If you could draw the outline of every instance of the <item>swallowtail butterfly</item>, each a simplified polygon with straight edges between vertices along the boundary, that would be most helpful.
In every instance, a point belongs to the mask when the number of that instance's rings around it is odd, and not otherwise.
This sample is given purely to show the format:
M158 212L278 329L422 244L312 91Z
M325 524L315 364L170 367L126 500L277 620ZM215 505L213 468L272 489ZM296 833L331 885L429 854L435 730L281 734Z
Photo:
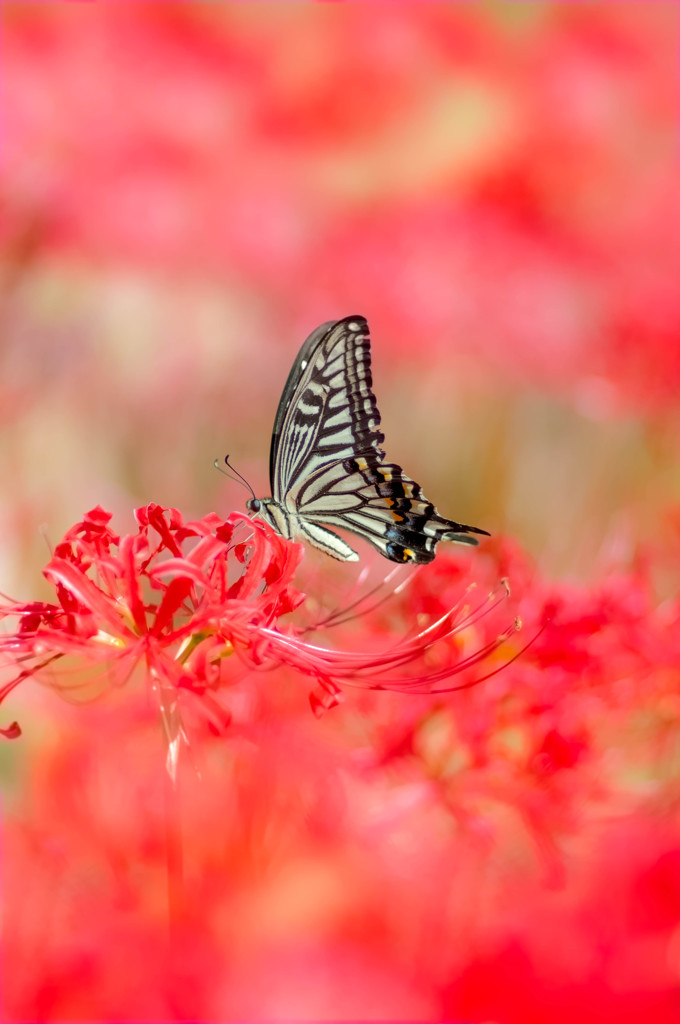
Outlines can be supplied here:
M339 560L356 561L359 554L326 526L348 529L370 543L385 557L399 563L428 563L434 559L436 546L442 539L475 546L479 542L469 534L489 534L481 529L444 519L425 497L419 485L396 464L385 462L380 417L372 388L368 323L364 317L356 315L322 324L305 341L293 365L281 397L273 430L270 455L271 497L248 500L247 508L267 521L283 538L301 538Z

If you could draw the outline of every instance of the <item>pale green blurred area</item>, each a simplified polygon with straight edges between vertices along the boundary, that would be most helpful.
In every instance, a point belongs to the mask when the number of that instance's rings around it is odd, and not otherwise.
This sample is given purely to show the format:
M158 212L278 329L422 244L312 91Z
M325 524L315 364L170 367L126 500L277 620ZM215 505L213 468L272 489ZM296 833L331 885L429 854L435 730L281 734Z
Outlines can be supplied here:
M374 382L391 460L401 463L446 516L516 537L548 575L592 581L630 558L638 541L663 540L665 511L680 498L677 469L677 411L667 407L643 416L616 405L610 383L585 367L579 395L509 374L468 336L457 352L462 326L452 315L443 341L431 349L426 336L395 352L385 313L390 289L379 297L344 279L338 262L352 253L328 254L329 267L311 287L302 277L290 294L277 287L275 275L206 271L202 265L164 268L143 260L93 259L73 250L30 248L30 209L5 248L0 365L4 411L0 456L1 589L20 598L48 596L39 574L52 544L88 509L98 503L111 510L121 533L133 528L132 508L152 501L178 507L188 518L242 507L248 495L212 467L228 453L258 494L266 494L270 431L281 390L299 345L319 321L356 312L368 315L373 335ZM444 186L463 196L481 171L499 165L520 128L518 91L467 60L465 66L427 61L411 41L408 18L418 19L416 4L377 44L375 62L414 61L412 92L400 118L391 109L372 139L311 146L307 155L292 152L285 170L293 212L267 228L296 244L339 211L368 210L387 194L397 207ZM334 5L268 4L196 4L191 17L230 37L241 50L270 53L270 89L295 109L315 83L329 43L328 21L351 16ZM541 34L561 5L530 3L480 3L470 17L490 26L500 53L525 49L528 61L541 53ZM585 218L608 202L607 182L598 182L595 196L575 195L573 216ZM92 12L76 7L47 16L68 19L72 30L87 33ZM9 3L2 12L7 26L41 15ZM455 269L422 267L424 279L438 272L455 294ZM53 165L35 152L25 164L38 178ZM224 197L234 207L257 201L258 183L252 193ZM31 191L24 181L8 181L9 194L23 198ZM632 23L640 4L621 4L621 18ZM263 152L262 180L280 173ZM413 302L427 303L427 287Z
M35 593L35 575L48 554L41 532L53 543L89 508L100 504L114 512L119 530L133 529L131 508L153 501L180 508L189 519L214 509L222 515L242 506L248 494L219 475L212 462L228 453L259 495L266 493L270 431L281 388L302 336L271 339L276 325L237 293L205 283L162 282L138 273L91 275L75 267L51 266L34 271L13 293L10 330L22 343L5 351L3 375L15 385L16 413L2 443L3 535L14 540L4 546L3 587L27 598ZM652 538L664 509L680 497L673 439L663 415L657 423L629 416L604 419L584 413L554 395L483 381L483 369L463 359L458 366L435 356L416 366L390 364L389 339L374 336L374 384L382 415L388 456L404 465L445 514L514 536L535 556L546 573L587 578L627 554L636 538Z

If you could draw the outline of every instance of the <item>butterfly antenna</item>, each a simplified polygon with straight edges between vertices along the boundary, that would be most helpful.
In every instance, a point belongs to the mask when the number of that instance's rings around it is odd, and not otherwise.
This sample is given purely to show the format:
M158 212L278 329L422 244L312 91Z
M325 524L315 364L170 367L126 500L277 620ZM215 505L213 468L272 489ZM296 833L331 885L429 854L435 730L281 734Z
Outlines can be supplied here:
M224 458L224 462L231 472L227 472L222 468L217 457L214 461L214 466L217 469L229 478L237 482L241 482L250 492L254 499L256 496L251 486L247 481L229 462L229 454Z

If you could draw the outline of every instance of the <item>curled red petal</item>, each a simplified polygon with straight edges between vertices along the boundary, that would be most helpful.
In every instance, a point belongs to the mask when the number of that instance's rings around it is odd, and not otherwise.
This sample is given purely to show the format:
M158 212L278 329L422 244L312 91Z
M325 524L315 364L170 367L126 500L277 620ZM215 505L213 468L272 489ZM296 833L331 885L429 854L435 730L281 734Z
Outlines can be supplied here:
M164 594L155 616L151 632L155 636L159 636L172 621L175 614L183 604L193 589L193 582L185 576L171 580Z
M147 631L147 623L144 605L141 594L140 579L135 557L134 544L134 538L127 536L122 538L120 546L121 561L124 571L124 578L126 586L126 595L128 606L138 632L143 633Z
M200 540L193 550L185 557L185 561L197 566L206 566L211 562L222 552L226 550L226 545L223 541L212 535L208 535Z
M89 610L103 624L114 630L120 630L121 618L111 598L106 596L85 574L76 567L63 559L53 558L43 571L46 578L55 585L61 585L67 593L73 597L83 609Z

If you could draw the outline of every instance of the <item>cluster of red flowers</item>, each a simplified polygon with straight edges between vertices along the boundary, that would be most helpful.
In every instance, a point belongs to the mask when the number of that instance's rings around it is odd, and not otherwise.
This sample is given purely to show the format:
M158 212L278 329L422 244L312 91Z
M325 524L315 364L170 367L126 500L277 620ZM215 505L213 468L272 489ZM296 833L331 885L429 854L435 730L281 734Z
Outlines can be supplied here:
M408 635L387 651L355 654L314 645L304 638L310 627L282 631L278 620L301 604L305 596L291 585L302 554L302 547L285 541L264 524L234 512L224 522L214 513L186 524L178 511L153 504L137 510L138 533L119 537L110 527L111 514L97 506L64 536L43 573L56 590L57 601L0 604L0 617L18 620L18 631L0 636L0 650L25 667L0 690L0 702L28 676L49 673L55 685L77 690L72 668L55 676L64 657L76 655L97 679L117 686L129 681L139 666L157 689L165 713L175 713L179 702L197 697L217 728L228 723L228 712L212 697L223 685L223 665L235 653L251 667L288 665L318 680L320 690L311 694L312 707L318 712L336 702L341 682L377 688L431 692L456 688L449 679L492 654L517 628L515 621L498 635L485 638L473 653L452 652L444 665L421 669L416 676L394 675L394 669L414 663L438 643L469 630L505 596L502 586L479 606L468 607L460 595L414 635ZM325 621L325 626L345 620L350 611L337 608ZM16 722L0 731L10 739L21 734ZM359 598L352 611L356 617L367 598Z
M589 591L545 584L515 545L493 541L471 557L482 586L509 573L534 643L513 661L512 625L499 632L494 598L476 602L468 582L469 562L444 553L385 601L380 590L315 619L319 631L353 621L367 651L357 655L310 643L302 595L292 584L302 549L239 514L185 523L178 512L153 505L137 510L138 533L118 538L105 511L94 508L60 543L44 573L57 589L57 602L7 603L2 612L20 624L0 641L6 657L24 666L1 696L33 672L67 692L78 686L76 664L93 666L98 680L129 684L136 670L156 693L170 752L169 775L183 794L179 829L187 868L175 904L173 951L163 953L163 874L172 848L162 810L163 758L150 737L143 696L132 686L114 714L103 701L77 709L91 728L77 729L73 717L30 783L44 836L56 830L63 848L52 868L40 867L28 820L8 823L7 877L30 877L48 903L55 870L67 878L67 915L40 956L41 977L27 976L20 963L34 960L39 937L23 919L24 905L8 899L9 1015L165 1016L173 1012L211 1017L324 1014L332 1004L343 1015L365 1015L367 1004L386 1012L510 1021L569 1020L586 999L602 1014L654 1008L656 1022L672 1021L680 906L674 880L680 836L671 814L673 749L676 735L679 602L657 606L646 571L624 573ZM274 704L290 667L320 682L323 704L333 703L342 682L362 687L342 709L320 721ZM335 970L319 997L309 993L301 979L329 958L356 979L355 995L338 989ZM99 930L83 932L75 945L65 929L85 898L99 905ZM188 748L196 768L177 772L177 747L188 736L197 706L212 727ZM134 967L141 943L158 950L145 986ZM254 668L275 668L245 701L238 682ZM93 858L113 871L114 901L103 880L85 881ZM418 631L380 654L389 631L411 622ZM557 929L562 937L558 958L544 940ZM226 972L228 983L216 984L208 963ZM173 974L178 955L183 964L184 989ZM412 690L412 695L367 692L371 688ZM269 994L254 983L263 972L271 980ZM397 904L404 920L391 923L390 906ZM97 982L84 995L83 970ZM347 860L354 842L365 852ZM145 884L131 869L143 863Z

